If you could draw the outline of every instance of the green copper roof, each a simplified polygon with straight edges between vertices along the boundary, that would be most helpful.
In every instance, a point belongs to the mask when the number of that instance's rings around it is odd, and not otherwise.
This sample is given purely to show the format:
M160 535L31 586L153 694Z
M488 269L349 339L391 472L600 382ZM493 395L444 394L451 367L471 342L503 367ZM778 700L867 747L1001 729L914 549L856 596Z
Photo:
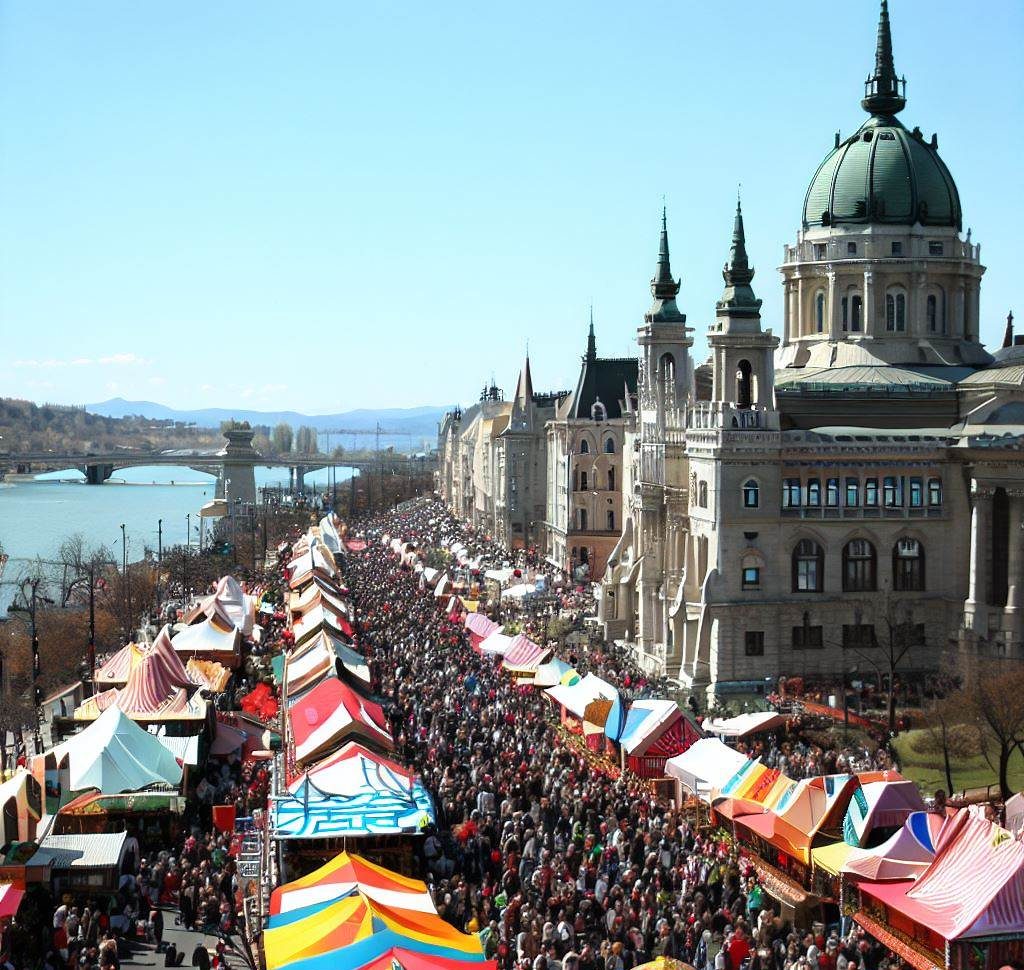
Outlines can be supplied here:
M872 115L853 136L836 145L819 167L805 195L803 226L846 224L881 224L961 227L960 201L955 183L937 151L937 139L926 144L918 128L911 133L894 117L905 106L904 81L895 75L887 3L883 0L877 36L874 74L867 79L862 106Z

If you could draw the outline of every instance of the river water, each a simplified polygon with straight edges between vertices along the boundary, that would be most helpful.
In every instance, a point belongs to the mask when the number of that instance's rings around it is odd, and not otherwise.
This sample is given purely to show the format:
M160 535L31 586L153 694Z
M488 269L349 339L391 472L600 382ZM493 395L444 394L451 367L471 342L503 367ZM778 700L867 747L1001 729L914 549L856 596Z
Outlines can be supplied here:
M63 541L71 535L82 534L88 547L104 545L121 561L121 523L125 523L129 560L141 559L147 546L156 551L158 540L158 520L162 520L164 547L185 543L187 523L191 525L191 543L198 543L198 511L214 497L215 477L185 467L145 466L118 471L112 480L100 486L86 486L80 473L68 471L39 476L33 481L0 483L0 548L11 558L0 580L0 618L15 593L11 583L23 572L27 562L38 557L54 559ZM287 468L256 468L256 486L287 486ZM306 486L324 489L328 484L328 468L305 475ZM336 474L339 485L351 476L352 469L337 467Z

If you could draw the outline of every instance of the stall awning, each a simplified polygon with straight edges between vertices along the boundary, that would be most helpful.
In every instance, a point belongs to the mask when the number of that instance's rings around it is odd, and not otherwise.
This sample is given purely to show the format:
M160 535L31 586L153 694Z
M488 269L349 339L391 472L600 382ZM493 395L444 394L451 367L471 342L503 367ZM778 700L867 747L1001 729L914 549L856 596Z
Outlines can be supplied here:
M938 954L931 955L927 952L917 948L896 935L875 919L862 910L854 914L854 920L883 945L918 970L945 970L945 960Z
M0 918L14 916L17 912L24 894L24 890L17 888L12 883L0 883Z

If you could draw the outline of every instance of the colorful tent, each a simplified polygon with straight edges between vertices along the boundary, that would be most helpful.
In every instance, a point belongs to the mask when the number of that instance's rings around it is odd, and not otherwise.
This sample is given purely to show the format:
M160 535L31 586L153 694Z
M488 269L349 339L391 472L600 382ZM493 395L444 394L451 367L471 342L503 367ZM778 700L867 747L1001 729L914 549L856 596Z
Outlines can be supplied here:
M10 882L0 883L0 918L14 916L17 912L25 892L24 890L16 887Z
M311 873L274 889L270 898L271 926L276 915L290 913L333 901L357 889L375 901L387 905L408 909L434 912L434 907L425 883L384 868L356 854L345 851Z
M51 759L58 769L64 759L68 758L69 790L78 791L94 788L105 794L138 791L155 785L178 786L182 779L182 768L159 740L131 720L117 705L113 705L83 730L34 760L34 773L38 780L45 769L44 764Z
M711 719L705 720L702 727L706 734L723 737L739 738L752 734L772 730L784 724L786 717L773 711L745 713L728 719Z
M346 616L335 612L326 605L325 601L321 601L309 609L303 615L293 622L292 629L296 646L300 645L323 630L327 631L338 637L344 638L350 642L355 638L355 632L353 626Z
M186 672L191 682L202 688L215 693L221 693L225 691L232 675L232 671L217 661L191 658L186 662Z
M223 626L236 628L244 637L250 637L253 633L255 618L256 597L245 593L242 587L233 576L227 575L220 579L213 593L198 600L185 612L184 623L191 625L205 619L214 619L220 621Z
M351 620L351 609L344 599L338 587L320 577L316 577L312 582L299 592L290 593L288 605L293 621L297 619L314 607L322 605L332 610L335 614L345 616Z
M145 648L135 643L128 643L107 658L95 672L94 682L105 687L116 686L123 686L126 682L131 671L141 660L145 655Z
M479 643L477 648L480 653L495 656L503 657L507 653L511 646L514 638L503 633L498 628Z
M465 626L469 634L471 646L476 650L484 640L493 633L502 629L499 625L486 616L480 613L468 613L464 620Z
M533 683L538 688L554 687L560 684L564 676L573 670L570 664L554 656L551 660L538 666Z
M352 688L336 677L330 677L322 681L296 703L288 712L296 763L307 764L349 739L360 738L385 750L391 750L394 745L382 708L374 702L363 698Z
M703 738L696 741L683 753L666 761L666 772L680 781L683 788L695 794L705 801L709 801L711 790L722 788L749 760L745 755L726 745L718 738Z
M871 835L876 829L890 829L902 826L910 815L924 811L926 806L915 783L901 778L890 781L870 782L859 786L854 790L843 824L843 838L851 846L865 847Z
M186 626L175 635L172 642L174 650L181 654L220 661L232 666L238 663L243 636L240 629L224 618L215 616L206 618L192 625Z
M547 695L569 713L582 720L587 707L592 701L601 698L612 701L618 697L617 689L592 673L589 673L572 685L560 684L546 690Z
M340 638L326 630L321 630L313 637L308 639L287 658L287 696L292 697L320 681L326 676L339 672L338 664L359 683L365 686L370 685L370 672L365 658Z
M263 946L267 970L288 966L310 970L315 966L351 967L379 955L380 950L398 944L425 955L448 957L464 955L483 959L480 941L475 935L461 933L434 912L422 912L386 906L355 890L337 901L315 909L308 916L280 926L267 928L263 935ZM394 937L388 937L384 947L374 946L374 938L389 932ZM321 964L313 960L319 958L328 958Z
M969 814L949 837L943 839L938 853L932 863L915 883L860 883L862 891L950 942L963 938L990 937L1006 934L1019 934L1024 926L1024 842L994 823Z
M287 795L274 797L271 811L275 839L306 839L393 834L417 834L436 817L429 794L412 771L351 741L333 756L301 775L290 784Z
M521 633L514 637L504 655L502 664L505 669L513 673L526 674L534 673L540 665L551 653L550 648L540 646Z
M631 704L626 715L625 724L618 741L627 754L643 755L650 746L663 734L684 717L675 701L660 699L640 699Z
M392 946L366 962L355 966L351 966L351 970L470 970L497 970L497 962L490 960L480 960L474 956L442 957L435 954L418 953L400 946Z
M324 577L330 579L337 577L338 571L332 554L323 542L318 539L314 539L305 550L291 560L287 567L287 574L289 578L289 589L294 590L301 589L317 577Z
M853 848L842 867L843 873L854 878L879 882L884 881L916 879L925 871L934 859L940 839L940 834L947 825L947 816L938 813L921 811L909 816L902 827L887 840L877 847L869 849Z
M17 768L11 778L0 784L0 812L2 812L3 825L0 831L4 843L33 840L36 835L36 826L43 814L42 789L39 781L23 768Z

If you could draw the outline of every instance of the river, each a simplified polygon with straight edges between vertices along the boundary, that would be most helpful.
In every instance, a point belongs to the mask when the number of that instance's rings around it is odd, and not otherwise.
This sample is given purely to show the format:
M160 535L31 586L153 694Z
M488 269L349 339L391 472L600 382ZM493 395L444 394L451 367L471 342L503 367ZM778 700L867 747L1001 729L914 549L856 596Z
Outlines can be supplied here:
M118 471L114 479L100 486L86 486L79 472L68 471L39 476L33 481L0 483L0 548L11 558L0 580L0 618L14 595L12 583L23 571L27 562L37 557L54 558L64 539L77 533L84 537L87 547L106 546L119 561L121 556L121 523L125 524L129 560L141 559L147 546L155 550L158 542L158 520L162 520L164 547L185 543L187 516L191 515L192 544L198 542L198 510L214 497L215 477L185 467L145 466ZM279 485L287 487L287 469L258 467L255 472L257 487ZM306 474L306 487L326 488L328 481L328 468ZM338 486L352 475L352 469L337 467Z

